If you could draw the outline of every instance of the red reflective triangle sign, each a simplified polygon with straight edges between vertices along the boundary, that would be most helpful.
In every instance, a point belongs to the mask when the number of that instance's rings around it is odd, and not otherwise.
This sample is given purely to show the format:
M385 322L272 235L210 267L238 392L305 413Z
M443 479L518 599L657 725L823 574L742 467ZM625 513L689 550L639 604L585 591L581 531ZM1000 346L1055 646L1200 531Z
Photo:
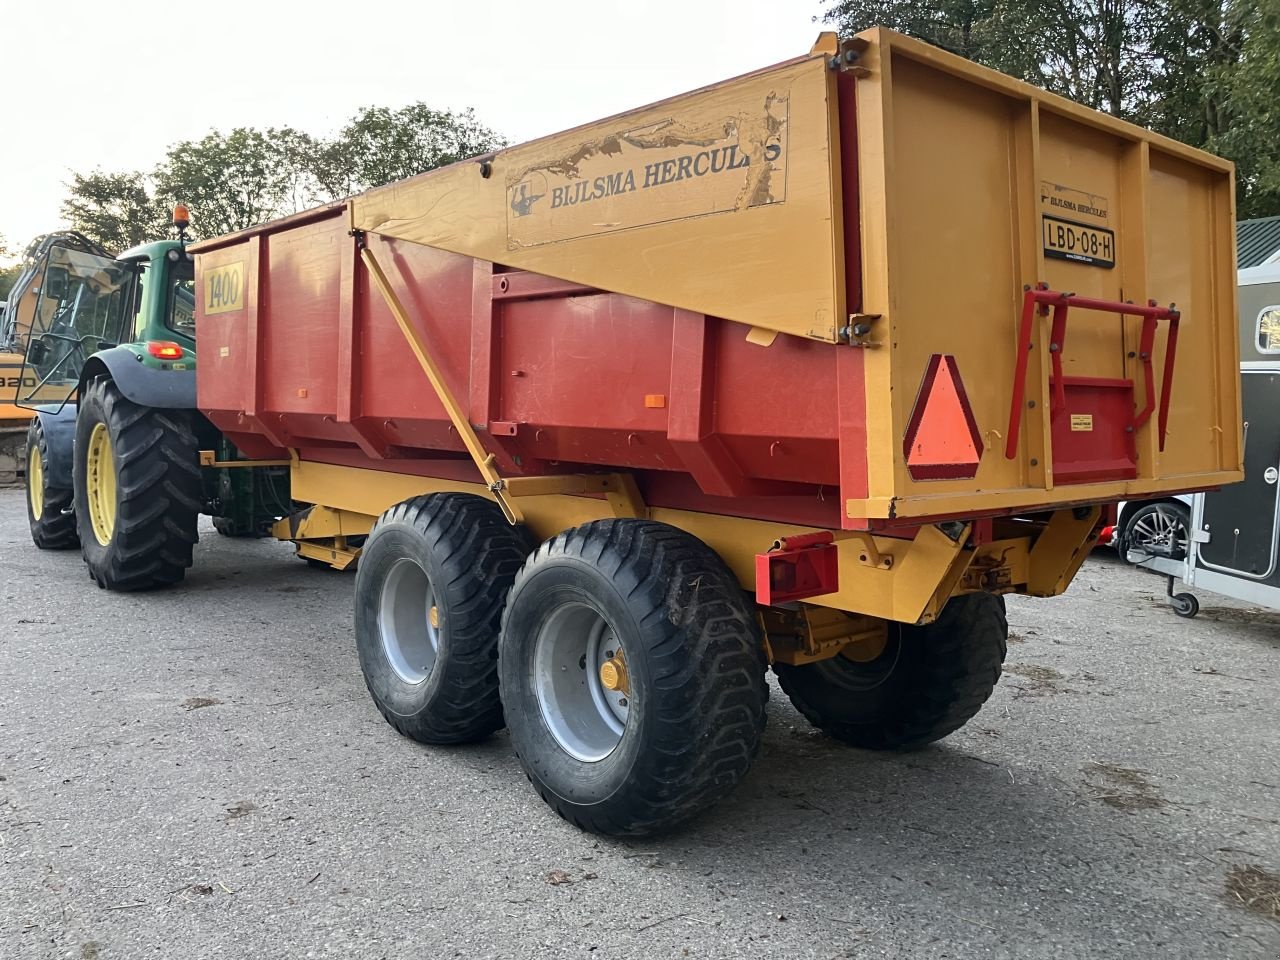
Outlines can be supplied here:
M980 433L964 389L955 358L950 355L935 354L930 358L904 437L904 455L909 473L913 480L947 479L966 479L975 476L984 449Z

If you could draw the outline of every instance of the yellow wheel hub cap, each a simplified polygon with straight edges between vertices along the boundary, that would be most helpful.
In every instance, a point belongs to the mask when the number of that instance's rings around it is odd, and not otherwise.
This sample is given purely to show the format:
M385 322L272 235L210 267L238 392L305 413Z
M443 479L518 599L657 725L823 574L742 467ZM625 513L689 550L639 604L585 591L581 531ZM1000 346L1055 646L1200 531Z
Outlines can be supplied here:
M28 461L27 480L29 500L32 516L37 520L41 519L44 509L44 494L43 465L39 449L33 446L28 452Z
M110 544L115 528L117 512L117 479L109 432L105 424L99 423L94 426L90 436L86 453L86 489L90 522L96 540L104 547Z
M883 632L877 636L846 645L839 650L840 655L851 661L863 663L873 661L883 653L887 645L887 633Z
M604 662L600 667L600 677L602 685L608 690L621 692L629 694L629 679L625 662L620 651L618 655Z

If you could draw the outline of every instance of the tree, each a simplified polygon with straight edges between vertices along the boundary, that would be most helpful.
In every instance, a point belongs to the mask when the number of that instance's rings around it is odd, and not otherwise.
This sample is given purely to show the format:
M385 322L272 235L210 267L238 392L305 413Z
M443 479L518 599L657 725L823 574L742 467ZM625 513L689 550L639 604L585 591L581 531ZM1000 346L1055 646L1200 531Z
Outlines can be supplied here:
M1253 11L1253 26L1242 39L1238 64L1230 71L1220 74L1214 85L1220 96L1220 122L1210 133L1206 146L1237 162L1237 213L1242 218L1280 214L1280 0L1260 0Z
M836 0L824 17L850 33L880 23L1116 116L1126 116L1136 110L1146 95L1152 65L1151 36L1156 22L1149 14L1149 0L929 0L921 4L904 0Z
M1146 126L1194 146L1212 150L1238 163L1238 211L1242 217L1280 213L1280 100L1280 0L993 0L984 3L955 0L826 0L824 19L851 33L880 22L1087 105Z
M17 263L6 267L0 267L0 301L6 300L9 293L21 270L21 264ZM10 255L4 236L0 233L0 259Z
M109 251L120 252L128 248L163 236L168 220L165 209L152 195L145 175L139 172L105 172L97 170L87 174L73 173L68 196L61 205L61 215L71 226Z
M238 231L336 198L499 148L506 141L478 121L471 109L458 113L433 110L421 102L397 109L371 107L361 110L332 139L318 139L294 128L236 128L227 133L214 130L199 140L174 143L151 174L137 172L74 174L62 212L73 228L117 252L137 243L162 237L168 231L168 211L173 203L187 203L193 214L192 234L207 237Z
M318 181L331 196L337 198L498 149L507 143L497 133L481 124L470 109L457 113L435 110L420 101L398 109L367 106L348 122L336 136L321 148L313 170Z
M199 141L184 141L172 146L155 173L156 195L168 203L185 202L193 212L193 231L204 237L239 231L313 204L318 195L309 171L316 149L315 141L305 133L288 128L272 128L262 131L251 128L236 128L225 135L214 130Z

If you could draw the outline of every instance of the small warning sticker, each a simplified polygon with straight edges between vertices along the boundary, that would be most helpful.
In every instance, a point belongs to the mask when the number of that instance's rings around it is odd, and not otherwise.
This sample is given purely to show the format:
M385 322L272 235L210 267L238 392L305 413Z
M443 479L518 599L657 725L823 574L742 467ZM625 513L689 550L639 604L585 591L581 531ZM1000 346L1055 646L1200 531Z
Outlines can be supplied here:
M1072 414L1070 420L1070 426L1072 431L1077 432L1089 432L1093 430L1093 418L1092 414Z

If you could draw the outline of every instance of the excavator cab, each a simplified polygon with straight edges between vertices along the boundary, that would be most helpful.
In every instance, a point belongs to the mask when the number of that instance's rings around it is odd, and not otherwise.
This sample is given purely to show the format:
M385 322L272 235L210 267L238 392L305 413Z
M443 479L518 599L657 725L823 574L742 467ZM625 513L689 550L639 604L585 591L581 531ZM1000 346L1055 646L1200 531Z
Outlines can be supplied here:
M93 353L128 336L139 269L136 265L115 259L94 242L72 230L37 237L25 251L23 270L14 286L0 324L0 344L5 352L23 357L21 376L15 380L16 390L12 400L18 407L63 406L73 393L85 362Z
M16 340L25 346L24 377L16 399L19 406L49 405L64 406L76 389L86 361L97 352L131 339L140 270L138 264L114 259L99 251L56 244L49 246L32 273L29 285L12 316L11 324Z

